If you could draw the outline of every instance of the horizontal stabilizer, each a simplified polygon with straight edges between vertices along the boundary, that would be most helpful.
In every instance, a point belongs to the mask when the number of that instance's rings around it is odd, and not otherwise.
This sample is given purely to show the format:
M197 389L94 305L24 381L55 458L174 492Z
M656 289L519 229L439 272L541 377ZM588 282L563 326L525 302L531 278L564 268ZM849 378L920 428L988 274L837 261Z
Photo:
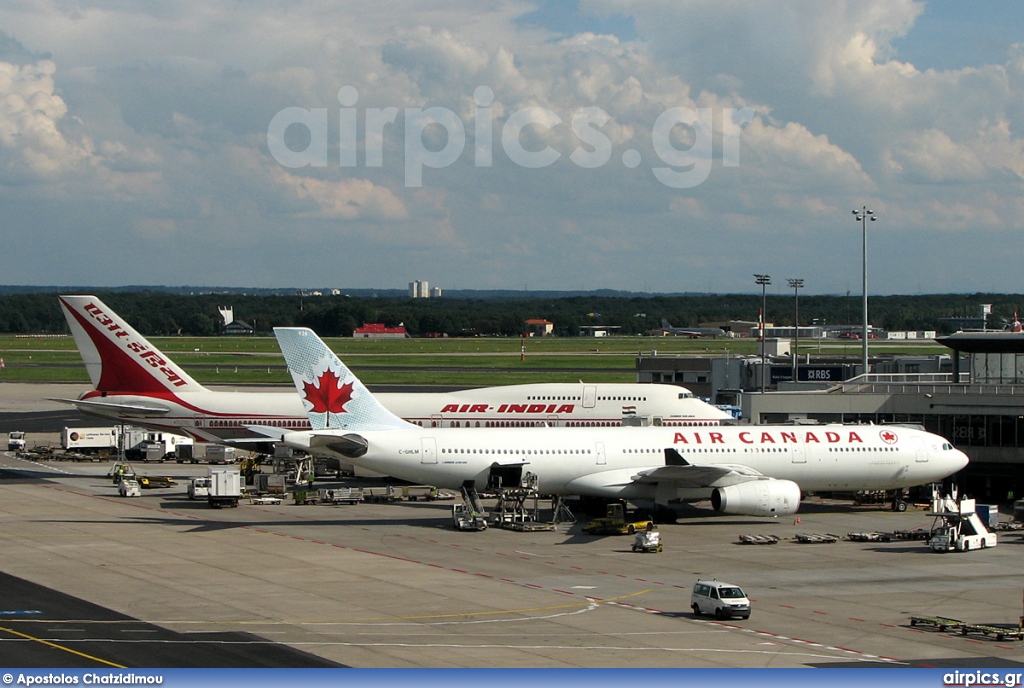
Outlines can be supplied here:
M146 415L164 415L170 412L169 407L139 404L128 404L75 399L49 398L47 400L74 405L86 413L92 410L96 412L113 412Z

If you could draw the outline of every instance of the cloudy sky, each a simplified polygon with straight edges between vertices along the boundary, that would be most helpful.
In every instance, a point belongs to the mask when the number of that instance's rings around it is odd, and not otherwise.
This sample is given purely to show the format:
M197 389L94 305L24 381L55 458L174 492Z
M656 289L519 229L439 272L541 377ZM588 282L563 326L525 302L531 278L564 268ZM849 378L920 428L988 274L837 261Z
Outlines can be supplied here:
M401 288L414 279L460 289L615 289L658 292L754 292L753 272L770 274L779 293L788 277L803 277L807 293L861 293L861 227L850 210L867 205L879 218L868 226L869 292L881 294L992 291L1020 292L1024 248L1024 14L1017 3L886 0L742 2L738 0L542 0L511 2L237 2L130 0L13 0L0 6L0 283L111 286L131 284Z

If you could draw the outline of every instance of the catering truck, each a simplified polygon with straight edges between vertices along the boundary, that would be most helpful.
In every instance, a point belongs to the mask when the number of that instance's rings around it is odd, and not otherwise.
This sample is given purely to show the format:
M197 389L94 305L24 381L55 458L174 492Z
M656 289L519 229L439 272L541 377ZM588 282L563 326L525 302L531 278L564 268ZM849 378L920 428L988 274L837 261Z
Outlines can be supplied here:
M98 452L102 451L117 452L119 444L119 438L118 427L84 427L76 428L64 427L61 436L61 447L65 450L84 452Z
M235 467L210 467L209 472L210 483L208 489L208 504L213 508L232 507L237 507L241 496L241 478L239 469Z

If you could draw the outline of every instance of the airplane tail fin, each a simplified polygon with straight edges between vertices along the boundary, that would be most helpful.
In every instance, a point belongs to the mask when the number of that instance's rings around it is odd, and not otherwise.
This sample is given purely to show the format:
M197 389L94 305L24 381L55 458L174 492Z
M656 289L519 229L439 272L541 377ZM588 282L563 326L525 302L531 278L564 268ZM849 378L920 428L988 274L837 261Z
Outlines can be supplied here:
M100 392L112 392L128 394L157 394L201 391L206 390L94 295L58 296L64 314L95 389Z
M672 327L666 318L662 318L661 321L661 325L662 329L666 329L667 330L672 329Z
M275 328L274 331L292 377L303 403L313 430L337 428L359 431L416 427L391 413L382 405L316 334L308 328Z

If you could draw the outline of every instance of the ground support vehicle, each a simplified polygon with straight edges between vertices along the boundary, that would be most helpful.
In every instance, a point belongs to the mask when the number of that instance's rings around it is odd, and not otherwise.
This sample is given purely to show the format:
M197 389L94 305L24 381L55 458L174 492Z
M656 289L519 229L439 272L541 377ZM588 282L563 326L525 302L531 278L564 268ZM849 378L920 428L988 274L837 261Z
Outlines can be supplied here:
M61 436L61 446L64 450L117 452L119 444L119 434L116 427L86 427L78 428L64 427Z
M893 540L928 540L931 535L930 531L922 528L916 528L918 529L906 530L897 530L890 534Z
M691 608L696 616L706 613L715 615L717 619L738 618L748 619L751 612L750 602L745 593L739 586L715 580L699 580L695 583L691 596Z
M168 488L173 486L177 483L171 476L154 476L140 475L136 477L142 489L151 489Z
M343 487L345 488L324 489L320 489L318 493L318 498L320 503L329 504L357 504L363 501L363 492L361 488L357 488Z
M209 464L234 464L236 460L234 447L229 447L222 445L210 444L206 446L205 455Z
M21 431L12 431L8 433L8 451L23 451L26 447L25 432Z
M281 497L271 496L257 496L255 497L250 497L250 503L263 506L270 505L280 505L282 501Z
M745 544L755 544L759 545L776 544L780 538L774 535L769 535L749 534L745 535L741 534L739 538L740 543Z
M497 527L522 532L548 531L556 529L554 522L545 522L540 519L539 498L539 493L535 485L527 481L521 487L499 488L497 504L490 514L491 524ZM526 505L529 500L532 505Z
M637 519L627 518L626 507L621 501L608 504L605 517L593 519L583 528L583 532L591 534L627 534L632 535L640 530L644 530L654 522L649 519Z
M398 501L400 492L395 490L394 486L371 487L367 487L363 489L364 495L364 501L382 503Z
M660 532L651 528L636 532L632 548L632 552L662 552L663 548L660 537Z
M892 538L890 534L879 532L852 532L847 534L847 539L851 541L864 542L890 542Z
M192 479L189 484L187 490L189 500L194 500L198 498L208 498L210 493L211 479L209 476L200 476Z
M916 626L921 625L933 627L942 632L947 629L958 629L965 623L959 620L947 617L937 616L912 616L910 620L910 626Z
M841 538L837 535L826 533L800 533L795 536L795 538L798 542L806 544L827 544L836 542Z
M212 508L237 507L242 494L241 489L241 475L237 468L211 468L209 475L211 481L208 498L208 503Z
M139 482L136 480L127 478L119 482L119 494L123 497L141 497L141 488Z
M976 512L975 500L950 497L939 498L935 497L932 505L934 520L932 530L928 542L932 551L941 552L956 551L963 552L997 546L997 534L988 530Z
M961 635L978 634L986 636L994 636L997 641L1001 641L1005 639L1014 640L1024 640L1024 630L1019 624L1017 627L997 626L978 624L965 624L960 625L960 631Z
M111 478L113 483L117 484L126 478L135 479L137 474L131 464L127 462L120 461L113 464L111 468L107 473L107 477Z
M297 505L315 505L320 502L319 493L315 490L297 489L292 492L293 501Z
M486 518L481 513L474 511L470 505L461 503L452 505L452 518L454 530L479 531L486 530L488 526Z
M437 488L429 485L408 485L402 487L402 497L409 501L416 501L420 500L427 501L432 501L437 498L438 494Z

